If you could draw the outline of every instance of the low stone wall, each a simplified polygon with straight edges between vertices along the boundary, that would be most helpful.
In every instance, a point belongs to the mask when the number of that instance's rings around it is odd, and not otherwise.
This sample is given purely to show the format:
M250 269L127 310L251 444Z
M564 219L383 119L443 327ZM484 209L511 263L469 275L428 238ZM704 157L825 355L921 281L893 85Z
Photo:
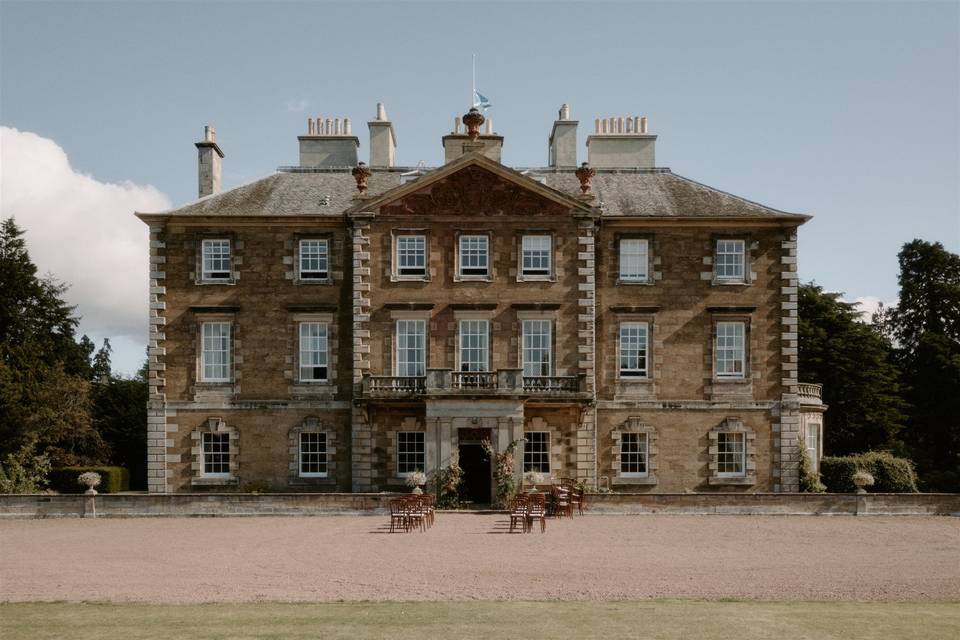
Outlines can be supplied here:
M734 494L646 494L617 493L587 495L587 512L598 514L625 515L637 514L814 515L943 515L960 516L960 494L782 494L772 493ZM101 494L96 497L95 508L97 517L189 517L365 515L385 515L388 511L388 501L397 494L381 493L302 493L298 494ZM92 516L90 506L85 495L16 495L0 494L0 518L51 518Z

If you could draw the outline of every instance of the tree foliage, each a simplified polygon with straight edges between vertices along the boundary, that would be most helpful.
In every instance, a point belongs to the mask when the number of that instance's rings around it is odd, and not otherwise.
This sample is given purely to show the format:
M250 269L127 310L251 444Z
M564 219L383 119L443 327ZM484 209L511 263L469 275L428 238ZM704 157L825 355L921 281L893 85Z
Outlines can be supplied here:
M824 293L821 287L811 283L799 287L799 379L803 382L823 382L823 401L830 407L827 416L829 428L825 430L824 449L830 455L843 455L877 449L896 447L904 419L904 404L899 394L899 373L893 361L891 344L877 326L865 324L859 320L860 315L853 304L842 301L835 295Z

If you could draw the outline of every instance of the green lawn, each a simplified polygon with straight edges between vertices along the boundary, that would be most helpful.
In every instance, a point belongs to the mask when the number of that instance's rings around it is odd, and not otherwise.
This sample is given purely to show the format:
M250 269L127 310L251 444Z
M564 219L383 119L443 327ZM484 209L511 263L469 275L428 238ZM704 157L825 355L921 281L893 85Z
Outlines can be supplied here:
M196 638L210 639L403 638L442 640L449 638L595 638L694 639L848 639L951 639L960 638L960 603L935 603L774 602L665 600L634 602L466 602L299 604L270 603L183 605L35 603L0 604L0 638L7 640L60 638L130 640Z

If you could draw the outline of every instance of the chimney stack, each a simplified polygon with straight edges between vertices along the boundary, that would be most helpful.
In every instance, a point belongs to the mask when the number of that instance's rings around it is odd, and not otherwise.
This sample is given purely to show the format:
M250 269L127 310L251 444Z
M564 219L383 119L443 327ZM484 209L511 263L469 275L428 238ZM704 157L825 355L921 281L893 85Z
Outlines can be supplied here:
M306 135L298 136L301 167L350 168L357 166L359 141L352 133L352 125L349 118L323 118L318 116L316 119L308 118Z
M194 143L198 150L198 179L199 187L198 192L200 198L220 193L221 187L221 159L225 156L216 143L215 128L207 124L204 128L204 137L202 141Z
M549 138L548 151L548 165L552 167L565 168L572 168L577 166L577 131L578 121L571 119L570 108L568 104L563 104L560 109Z
M369 147L369 165L376 168L395 166L397 140L392 122L388 120L383 103L377 103L377 109L376 120L368 122L370 140Z
M647 117L629 116L626 117L613 117L595 120L595 132L587 138L588 160L590 166L596 168L655 168L655 143L658 136L648 133Z

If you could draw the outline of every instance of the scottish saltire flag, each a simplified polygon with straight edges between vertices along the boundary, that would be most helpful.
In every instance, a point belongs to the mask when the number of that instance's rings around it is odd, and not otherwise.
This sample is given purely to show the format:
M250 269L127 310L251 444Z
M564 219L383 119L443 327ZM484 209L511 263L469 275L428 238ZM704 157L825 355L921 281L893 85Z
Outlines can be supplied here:
M485 111L492 106L488 98L478 92L479 91L474 90L474 106L478 107Z

